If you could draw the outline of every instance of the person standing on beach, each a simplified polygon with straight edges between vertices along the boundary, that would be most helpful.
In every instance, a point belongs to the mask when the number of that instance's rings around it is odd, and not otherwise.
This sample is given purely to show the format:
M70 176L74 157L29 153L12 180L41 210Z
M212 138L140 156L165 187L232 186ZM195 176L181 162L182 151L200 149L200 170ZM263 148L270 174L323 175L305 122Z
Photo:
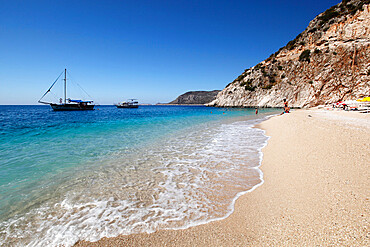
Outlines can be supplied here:
M283 99L284 104L284 108L287 107L288 107L288 101L287 103L286 99Z
M281 114L281 115L285 113L289 113L290 109L288 106L288 101L287 103L286 99L283 99L284 105L284 109L282 113Z

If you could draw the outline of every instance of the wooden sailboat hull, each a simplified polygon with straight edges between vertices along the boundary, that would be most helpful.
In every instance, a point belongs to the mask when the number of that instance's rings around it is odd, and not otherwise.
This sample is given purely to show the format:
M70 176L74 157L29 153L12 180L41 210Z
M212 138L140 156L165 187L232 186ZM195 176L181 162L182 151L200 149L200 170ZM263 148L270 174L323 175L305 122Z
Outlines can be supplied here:
M40 99L38 102L44 104L49 104L55 112L56 111L79 111L94 110L94 105L92 100L84 101L85 100L73 99L67 98L67 71L65 68L64 70L64 104L61 97L60 100L60 104L48 102L42 101L42 100L46 94L48 94L60 77L63 73L63 72L61 73L51 86L46 92Z
M54 111L79 111L94 110L94 106L96 105L91 105L73 104L50 104L50 105Z

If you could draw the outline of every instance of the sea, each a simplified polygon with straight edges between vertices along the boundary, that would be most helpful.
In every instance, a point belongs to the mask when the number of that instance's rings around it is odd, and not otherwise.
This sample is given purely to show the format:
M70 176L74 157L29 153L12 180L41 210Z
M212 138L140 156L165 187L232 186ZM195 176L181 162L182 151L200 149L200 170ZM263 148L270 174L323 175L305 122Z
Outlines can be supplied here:
M263 130L252 127L281 111L277 109L260 109L256 116L254 109L218 108L199 106L141 106L137 109L118 109L113 106L99 106L93 111L71 112L54 112L48 105L34 106L0 106L0 246L72 246L79 240L96 241L104 237L112 237L122 234L149 233L162 229L181 229L225 218L232 213L235 200L241 195L252 190L263 183L263 175L259 168L262 158L261 150L266 144L268 139Z

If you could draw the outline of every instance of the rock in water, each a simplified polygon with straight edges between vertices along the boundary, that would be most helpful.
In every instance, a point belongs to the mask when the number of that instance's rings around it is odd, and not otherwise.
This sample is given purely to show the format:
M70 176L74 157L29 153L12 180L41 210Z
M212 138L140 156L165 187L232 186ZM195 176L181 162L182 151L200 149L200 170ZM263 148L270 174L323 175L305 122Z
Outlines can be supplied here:
M254 106L265 107L283 107L283 99L287 99L291 107L309 107L350 99L356 99L370 95L370 0L345 0L320 14L310 22L308 27L292 41L265 60L253 67L245 70L241 75L223 89L208 106L250 107Z

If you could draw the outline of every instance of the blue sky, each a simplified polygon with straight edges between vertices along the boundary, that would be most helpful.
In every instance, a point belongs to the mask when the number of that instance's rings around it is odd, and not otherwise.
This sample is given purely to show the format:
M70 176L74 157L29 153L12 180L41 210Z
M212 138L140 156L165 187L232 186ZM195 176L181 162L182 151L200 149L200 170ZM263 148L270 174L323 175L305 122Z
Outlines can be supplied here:
M246 69L265 59L305 29L314 17L340 1L328 0L235 1L229 0L199 1L159 1L154 0L128 1L34 1L0 0L0 104L37 104L37 101L62 71L66 67L77 82L100 104L110 104L130 98L137 98L142 103L169 102L186 91L222 89Z

